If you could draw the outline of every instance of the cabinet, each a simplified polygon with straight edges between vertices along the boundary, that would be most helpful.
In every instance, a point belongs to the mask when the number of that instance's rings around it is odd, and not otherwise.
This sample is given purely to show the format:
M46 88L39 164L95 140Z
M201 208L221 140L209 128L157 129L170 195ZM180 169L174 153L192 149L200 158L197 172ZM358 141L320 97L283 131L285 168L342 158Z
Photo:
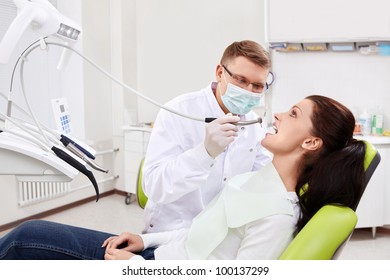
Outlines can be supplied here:
M373 236L374 238L375 236L376 227L380 227L386 225L390 225L390 207L388 202L390 199L390 179L386 175L386 170L388 173L390 166L390 137L365 137L366 140L374 144L381 156L381 161L368 184L356 211L358 218L357 228L365 228L367 227L372 228Z
M144 158L152 129L149 127L129 126L124 128L124 151L124 173L125 191L130 194L136 194L137 186L137 179L139 167L142 159Z

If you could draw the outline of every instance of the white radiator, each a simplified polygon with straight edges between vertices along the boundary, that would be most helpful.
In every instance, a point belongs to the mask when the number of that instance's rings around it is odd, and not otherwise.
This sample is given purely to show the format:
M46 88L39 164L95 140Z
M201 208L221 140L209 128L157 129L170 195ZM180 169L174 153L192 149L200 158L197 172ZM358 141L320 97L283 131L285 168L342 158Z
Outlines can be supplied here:
M33 181L19 181L19 199L18 203L19 207L21 207L37 203L43 201L51 199L64 195L69 192L70 188L70 182L55 182Z

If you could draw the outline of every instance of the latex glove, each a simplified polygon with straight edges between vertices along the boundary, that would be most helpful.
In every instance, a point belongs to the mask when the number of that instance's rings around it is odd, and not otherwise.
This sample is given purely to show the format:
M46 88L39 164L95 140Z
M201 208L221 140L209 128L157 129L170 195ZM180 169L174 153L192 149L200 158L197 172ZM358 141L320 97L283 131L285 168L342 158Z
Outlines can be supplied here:
M204 145L208 153L211 157L216 158L219 154L223 152L228 145L233 142L238 133L237 134L238 128L234 123L238 122L240 119L238 116L226 115L225 116L218 118L211 122L206 125L206 129Z

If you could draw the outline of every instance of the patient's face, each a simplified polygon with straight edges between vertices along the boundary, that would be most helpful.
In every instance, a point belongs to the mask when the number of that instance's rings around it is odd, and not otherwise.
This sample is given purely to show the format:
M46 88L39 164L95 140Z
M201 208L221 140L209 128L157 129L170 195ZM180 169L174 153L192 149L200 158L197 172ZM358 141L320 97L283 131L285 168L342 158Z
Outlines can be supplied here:
M262 145L275 155L280 154L302 153L302 145L306 139L307 139L311 136L310 132L312 127L311 115L313 111L313 102L307 99L304 99L295 105L287 112L274 114L275 120L274 125L275 129L275 133L267 133L266 137L262 140Z

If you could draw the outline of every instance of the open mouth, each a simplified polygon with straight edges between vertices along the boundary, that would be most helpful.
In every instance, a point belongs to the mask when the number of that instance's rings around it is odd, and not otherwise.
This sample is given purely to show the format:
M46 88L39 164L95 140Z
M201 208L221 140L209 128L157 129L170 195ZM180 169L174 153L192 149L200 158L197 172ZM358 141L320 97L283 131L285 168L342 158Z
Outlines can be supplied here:
M274 124L272 127L268 127L267 132L273 134L277 134L278 133L278 129Z

